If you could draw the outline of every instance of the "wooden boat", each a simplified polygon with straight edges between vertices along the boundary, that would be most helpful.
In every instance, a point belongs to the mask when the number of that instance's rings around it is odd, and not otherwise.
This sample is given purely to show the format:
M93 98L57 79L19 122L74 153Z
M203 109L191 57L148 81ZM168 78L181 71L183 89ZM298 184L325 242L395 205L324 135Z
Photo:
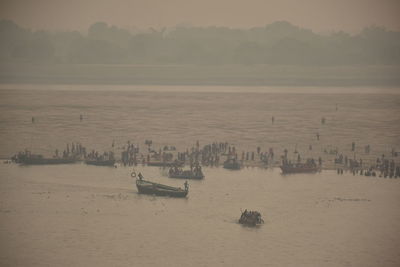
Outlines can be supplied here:
M16 162L21 164L28 165L44 165L65 164L69 164L76 163L78 159L72 158L56 158L58 157L52 158L45 158L41 155L37 154L21 154L16 158Z
M147 194L160 196L181 197L186 197L188 193L188 188L187 184L184 189L179 188L165 185L152 182L141 179L137 179L136 181L136 185L139 193L143 194Z
M247 226L251 226L253 227L260 224L263 224L264 222L262 218L260 213L256 211L249 211L245 210L241 215L240 220L239 218L239 223Z
M281 166L280 167L282 171L283 174L302 173L314 173L319 171L319 168L314 164L310 164L299 163L295 164L284 164Z
M191 179L203 179L204 177L204 175L201 170L197 172L196 172L189 170L180 170L176 171L171 168L169 171L168 177L171 178Z
M241 165L240 164L237 160L233 159L229 159L224 162L223 167L226 169L236 170L240 170L241 169Z
M85 163L89 165L102 166L114 166L115 162L115 159L104 160L90 159L89 160L85 160Z

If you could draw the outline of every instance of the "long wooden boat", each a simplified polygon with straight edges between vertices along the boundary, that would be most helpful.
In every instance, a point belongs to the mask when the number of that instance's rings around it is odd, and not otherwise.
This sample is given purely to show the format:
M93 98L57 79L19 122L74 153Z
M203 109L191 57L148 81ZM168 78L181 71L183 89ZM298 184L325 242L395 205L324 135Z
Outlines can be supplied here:
M280 167L282 171L283 174L302 173L314 173L319 171L319 170L318 166L314 165L301 164L299 163L300 164L295 164L293 165L289 164L285 164L281 166Z
M141 179L137 179L136 181L136 185L139 193L143 194L147 194L161 196L182 197L186 197L188 193L188 188L184 189L179 188L156 183L148 181Z
M95 159L91 160L85 160L85 163L89 165L102 166L114 166L115 162L115 159L105 160L98 160Z
M171 169L168 175L169 178L173 178L188 179L202 179L204 178L204 174L201 171L196 173L190 170L178 171L179 172L171 171Z
M78 159L72 158L45 158L41 155L35 155L33 154L28 156L24 155L25 156L19 156L16 161L18 163L26 165L45 165L64 164L69 164L76 163Z
M226 169L236 170L240 170L241 168L241 166L239 162L237 161L228 160L224 162L223 167Z

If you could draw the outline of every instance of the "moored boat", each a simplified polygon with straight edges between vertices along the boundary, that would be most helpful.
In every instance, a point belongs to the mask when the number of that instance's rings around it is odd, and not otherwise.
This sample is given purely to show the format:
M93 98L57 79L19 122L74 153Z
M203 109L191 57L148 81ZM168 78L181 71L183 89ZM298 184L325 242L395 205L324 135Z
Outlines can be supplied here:
M115 159L102 160L92 159L87 159L89 160L85 160L85 163L89 165L102 166L114 166L115 162Z
M200 166L193 167L195 168L191 170L183 170L175 166L176 167L171 167L169 170L168 177L171 178L191 179L203 179L204 177L204 175L202 171Z
M16 163L18 163L26 165L44 165L65 164L69 164L76 163L78 159L71 157L60 157L46 158L39 154L33 154L29 152L25 152L27 153L19 153L14 159Z
M313 160L309 160L305 163L299 163L291 164L293 163L284 162L280 167L282 171L283 174L300 173L311 173L318 172L320 169L315 163Z
M226 169L236 170L240 170L241 166L241 164L235 159L228 159L224 162L223 167Z

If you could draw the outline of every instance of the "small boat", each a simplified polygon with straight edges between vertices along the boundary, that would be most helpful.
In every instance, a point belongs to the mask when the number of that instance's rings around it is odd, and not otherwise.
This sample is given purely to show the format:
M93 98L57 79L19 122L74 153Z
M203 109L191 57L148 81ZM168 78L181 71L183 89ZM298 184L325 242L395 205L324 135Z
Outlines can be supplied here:
M94 159L87 159L89 160L85 160L85 163L89 165L102 166L114 166L115 162L115 159L102 160Z
M169 170L168 177L171 178L191 179L203 179L204 177L204 175L200 166L193 167L195 168L191 170L183 170L175 166L176 167L171 167Z
M139 179L136 179L136 185L139 193L143 194L147 194L160 196L181 197L186 197L188 193L188 185L186 181L185 184L185 189L165 185L152 182L144 180L141 177L140 179L141 175L139 172Z
M319 171L320 169L317 165L313 164L305 163L300 163L292 164L286 163L281 166L280 167L282 171L283 174L302 173L314 173Z
M260 213L256 211L249 211L245 210L241 215L240 220L239 218L239 223L247 226L251 226L253 227L260 224L263 224L264 222L262 218Z
M224 162L223 167L226 169L236 170L240 170L241 168L241 166L239 162L235 159L228 159Z
M25 153L23 154L20 153L15 159L16 162L21 164L28 165L44 165L65 164L71 164L77 162L77 159L69 157L67 158L61 158L57 157L51 158L44 158L42 155L38 154Z

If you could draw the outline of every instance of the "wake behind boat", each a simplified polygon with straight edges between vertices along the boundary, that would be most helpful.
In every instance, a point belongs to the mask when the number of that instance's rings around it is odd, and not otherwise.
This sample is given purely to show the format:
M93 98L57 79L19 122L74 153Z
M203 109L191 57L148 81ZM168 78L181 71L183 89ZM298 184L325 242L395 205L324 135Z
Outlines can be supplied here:
M184 183L185 189L165 185L148 181L144 180L143 181L143 177L140 172L138 175L138 179L136 179L136 185L139 193L143 194L147 194L160 196L181 197L186 197L188 193L189 187L187 181ZM132 177L136 177L136 175L133 171L132 176Z

